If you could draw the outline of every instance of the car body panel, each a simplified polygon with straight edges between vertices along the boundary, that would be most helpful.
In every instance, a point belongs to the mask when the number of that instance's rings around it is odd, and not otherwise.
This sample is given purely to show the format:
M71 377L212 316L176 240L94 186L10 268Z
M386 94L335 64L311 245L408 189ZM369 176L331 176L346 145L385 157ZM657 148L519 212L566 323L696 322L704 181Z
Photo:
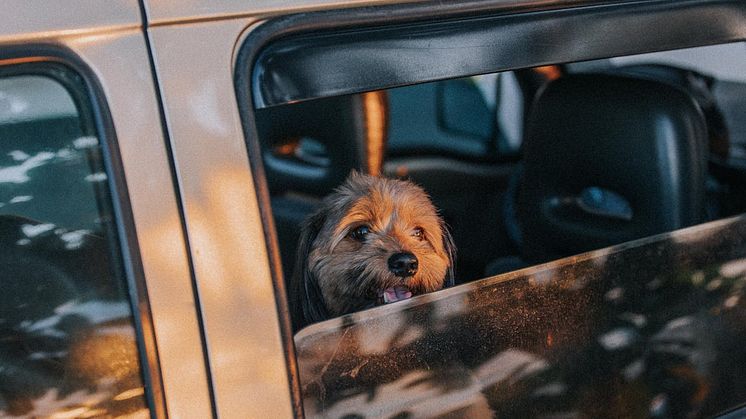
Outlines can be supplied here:
M41 39L48 39L53 36L79 35L87 31L102 33L102 31L109 32L124 28L140 26L140 8L137 0L123 0L107 1L105 5L96 0L67 0L56 2L52 4L43 0L9 0L3 3L3 10L13 12L4 14L3 24L0 28L0 42L4 42L16 40ZM55 10L50 10L53 5Z
M201 342L200 328L181 221L168 162L152 79L147 67L147 56L141 33L134 32L129 38L110 45L100 43L88 44L83 40L80 44L72 43L74 48L99 63L96 69L103 83L116 129L128 184L138 186L129 188L129 195L132 206L156 335L166 401L170 415L175 417L210 416L211 410L207 373L205 366L203 348L195 343ZM129 60L122 52L132 51Z
M496 335L465 336L444 322L467 312L471 297L482 301L487 310L470 317L474 320L494 320L487 329L548 350L576 341L575 332L590 330L562 301L552 300L561 315L541 317L547 324L526 323L522 306L505 315L486 293L538 293L551 300L555 287L583 302L606 295L579 278L543 276L555 267L599 266L620 249L572 258L556 265L534 268L309 327L297 335L301 367L298 372L289 326L277 245L253 119L251 72L255 56L239 61L242 48L257 53L267 42L313 30L353 29L363 25L407 24L428 19L462 18L488 12L523 29L503 32L508 40L497 46L479 44L479 38L458 39L449 47L453 52L471 48L475 55L491 50L493 60L469 74L565 60L589 59L609 53L605 31L617 33L611 52L621 54L745 39L746 8L738 1L580 0L395 1L391 0L256 0L167 2L162 0L64 0L56 2L52 13L48 2L12 0L4 7L13 12L0 16L0 49L43 45L73 56L93 73L111 113L128 192L138 250L147 289L144 321L151 321L158 352L147 353L150 368L159 368L165 408L154 406L154 416L189 417L290 417L302 414L299 378L303 379L307 414L349 410L358 413L363 393L374 403L380 395L405 401L407 384L416 389L435 382L433 397L413 407L447 405L480 415L489 409L481 381L503 377L489 368L473 371L479 360L499 369L502 361L542 367L547 362L519 351L498 354L499 345L487 346ZM400 347L443 337L443 329L461 339L461 344L486 343L476 360L461 353L443 357L455 367L432 381L432 368L425 372ZM558 12L573 40L551 38L559 21L545 20L539 46L532 18L554 16L546 10L577 6L577 10ZM617 28L613 19L592 20L603 6L636 8L625 28ZM666 9L690 10L678 24L661 33L637 32L635 25L654 27L665 24ZM435 342L423 359L459 349L452 341ZM379 80L363 89L421 82L423 73L391 83ZM452 78L454 67L430 68L428 79ZM442 397L439 386L450 378L463 391ZM330 91L295 97L282 90L274 104L326 94ZM730 220L706 228L722 229L743 227L743 220ZM413 312L415 320L401 337L391 337ZM687 232L672 236L669 248L707 243L677 243ZM288 79L300 66L273 73ZM742 302L719 302L740 313ZM303 64L324 62L327 58L319 53ZM432 339L420 325L429 322L435 330ZM336 93L362 90L338 84ZM432 55L435 49L421 48L422 56ZM606 284L608 279L593 278L592 284ZM535 55L527 59L524 53L533 47ZM336 355L349 350L341 364ZM631 43L621 33L637 35ZM319 46L309 42L309 56ZM399 380L402 371L416 373ZM692 30L693 25L714 30ZM591 297L581 293L593 287ZM501 327L513 320L513 329ZM557 330L544 333L553 324Z
M181 193L182 202L196 280L218 414L222 417L284 417L293 415L286 356L281 334L275 291L270 270L263 223L260 214L233 88L233 58L235 46L243 31L254 22L246 18L151 28L149 35L155 52L155 60Z
M160 0L146 0L145 5L151 25L157 25L174 23L179 21L208 20L231 18L243 16L270 15L281 13L302 12L325 9L333 9L379 5L384 4L402 3L402 1L384 0L355 0L349 1L327 0L303 0L290 2L286 0L260 0L248 2L239 0L214 1L204 0L185 2L172 2ZM421 0L408 0L412 1L423 1Z
M131 253L141 257L148 298L143 307L149 307L150 318L143 321L152 322L158 353L147 354L151 368L160 368L165 402L171 417L211 416L211 405L199 325L182 227L160 120L156 93L149 65L148 53L140 25L139 7L136 1L99 2L95 1L56 1L57 13L44 13L49 3L16 1L12 6L13 14L0 15L4 45L0 49L22 45L32 54L34 44L48 47L88 68L99 86L115 129L118 152L121 156L124 180L129 186L128 197L136 231L126 232L135 235L139 248Z

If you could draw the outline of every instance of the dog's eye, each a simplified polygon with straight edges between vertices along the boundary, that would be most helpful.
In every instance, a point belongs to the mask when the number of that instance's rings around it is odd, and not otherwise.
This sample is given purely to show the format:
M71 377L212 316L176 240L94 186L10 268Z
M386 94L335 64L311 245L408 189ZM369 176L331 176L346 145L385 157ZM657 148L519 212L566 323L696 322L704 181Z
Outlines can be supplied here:
M424 230L420 227L416 227L413 231L412 236L418 239L419 240L423 240L424 238Z
M366 225L362 225L353 229L349 234L350 237L355 240L359 241L363 241L368 233L370 233L370 228Z

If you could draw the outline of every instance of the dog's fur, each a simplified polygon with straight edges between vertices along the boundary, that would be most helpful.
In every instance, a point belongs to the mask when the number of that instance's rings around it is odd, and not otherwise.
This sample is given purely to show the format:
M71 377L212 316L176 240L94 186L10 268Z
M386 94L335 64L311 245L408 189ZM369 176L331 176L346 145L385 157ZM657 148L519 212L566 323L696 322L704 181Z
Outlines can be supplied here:
M307 219L301 233L294 273L289 287L291 312L295 331L308 324L382 304L384 290L405 287L415 296L453 285L455 250L452 239L443 221L423 189L408 181L368 176L353 172L347 180L331 195L326 198L319 209ZM407 251L415 256L418 262L415 273L410 276L397 276L388 265L390 256ZM368 232L362 238L354 233L360 226L367 226Z

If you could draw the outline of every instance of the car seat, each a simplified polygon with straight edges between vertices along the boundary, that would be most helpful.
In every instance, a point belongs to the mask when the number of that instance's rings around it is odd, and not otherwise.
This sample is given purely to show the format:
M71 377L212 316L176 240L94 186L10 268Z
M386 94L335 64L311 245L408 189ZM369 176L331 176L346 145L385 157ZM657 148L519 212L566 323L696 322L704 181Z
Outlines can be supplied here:
M538 95L529 118L524 146L524 164L517 188L515 214L520 233L521 258L494 260L487 268L487 274L494 274L695 224L703 220L707 153L707 128L701 108L687 92L670 84L630 76L601 74L576 74L562 77L548 84Z

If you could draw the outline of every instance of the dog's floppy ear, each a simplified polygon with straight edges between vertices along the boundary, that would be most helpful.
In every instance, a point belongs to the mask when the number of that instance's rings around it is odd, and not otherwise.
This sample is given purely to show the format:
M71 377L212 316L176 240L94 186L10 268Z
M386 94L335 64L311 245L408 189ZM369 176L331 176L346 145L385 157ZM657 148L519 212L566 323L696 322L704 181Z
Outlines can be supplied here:
M445 280L444 281L444 288L455 286L455 273L456 251L455 243L444 221L441 221L440 225L442 233L444 249L448 257L449 264Z
M328 319L329 315L316 279L308 267L307 261L313 244L325 221L325 211L321 210L308 217L301 230L298 248L296 252L296 260L290 286L290 308L293 327L296 332L306 325Z

